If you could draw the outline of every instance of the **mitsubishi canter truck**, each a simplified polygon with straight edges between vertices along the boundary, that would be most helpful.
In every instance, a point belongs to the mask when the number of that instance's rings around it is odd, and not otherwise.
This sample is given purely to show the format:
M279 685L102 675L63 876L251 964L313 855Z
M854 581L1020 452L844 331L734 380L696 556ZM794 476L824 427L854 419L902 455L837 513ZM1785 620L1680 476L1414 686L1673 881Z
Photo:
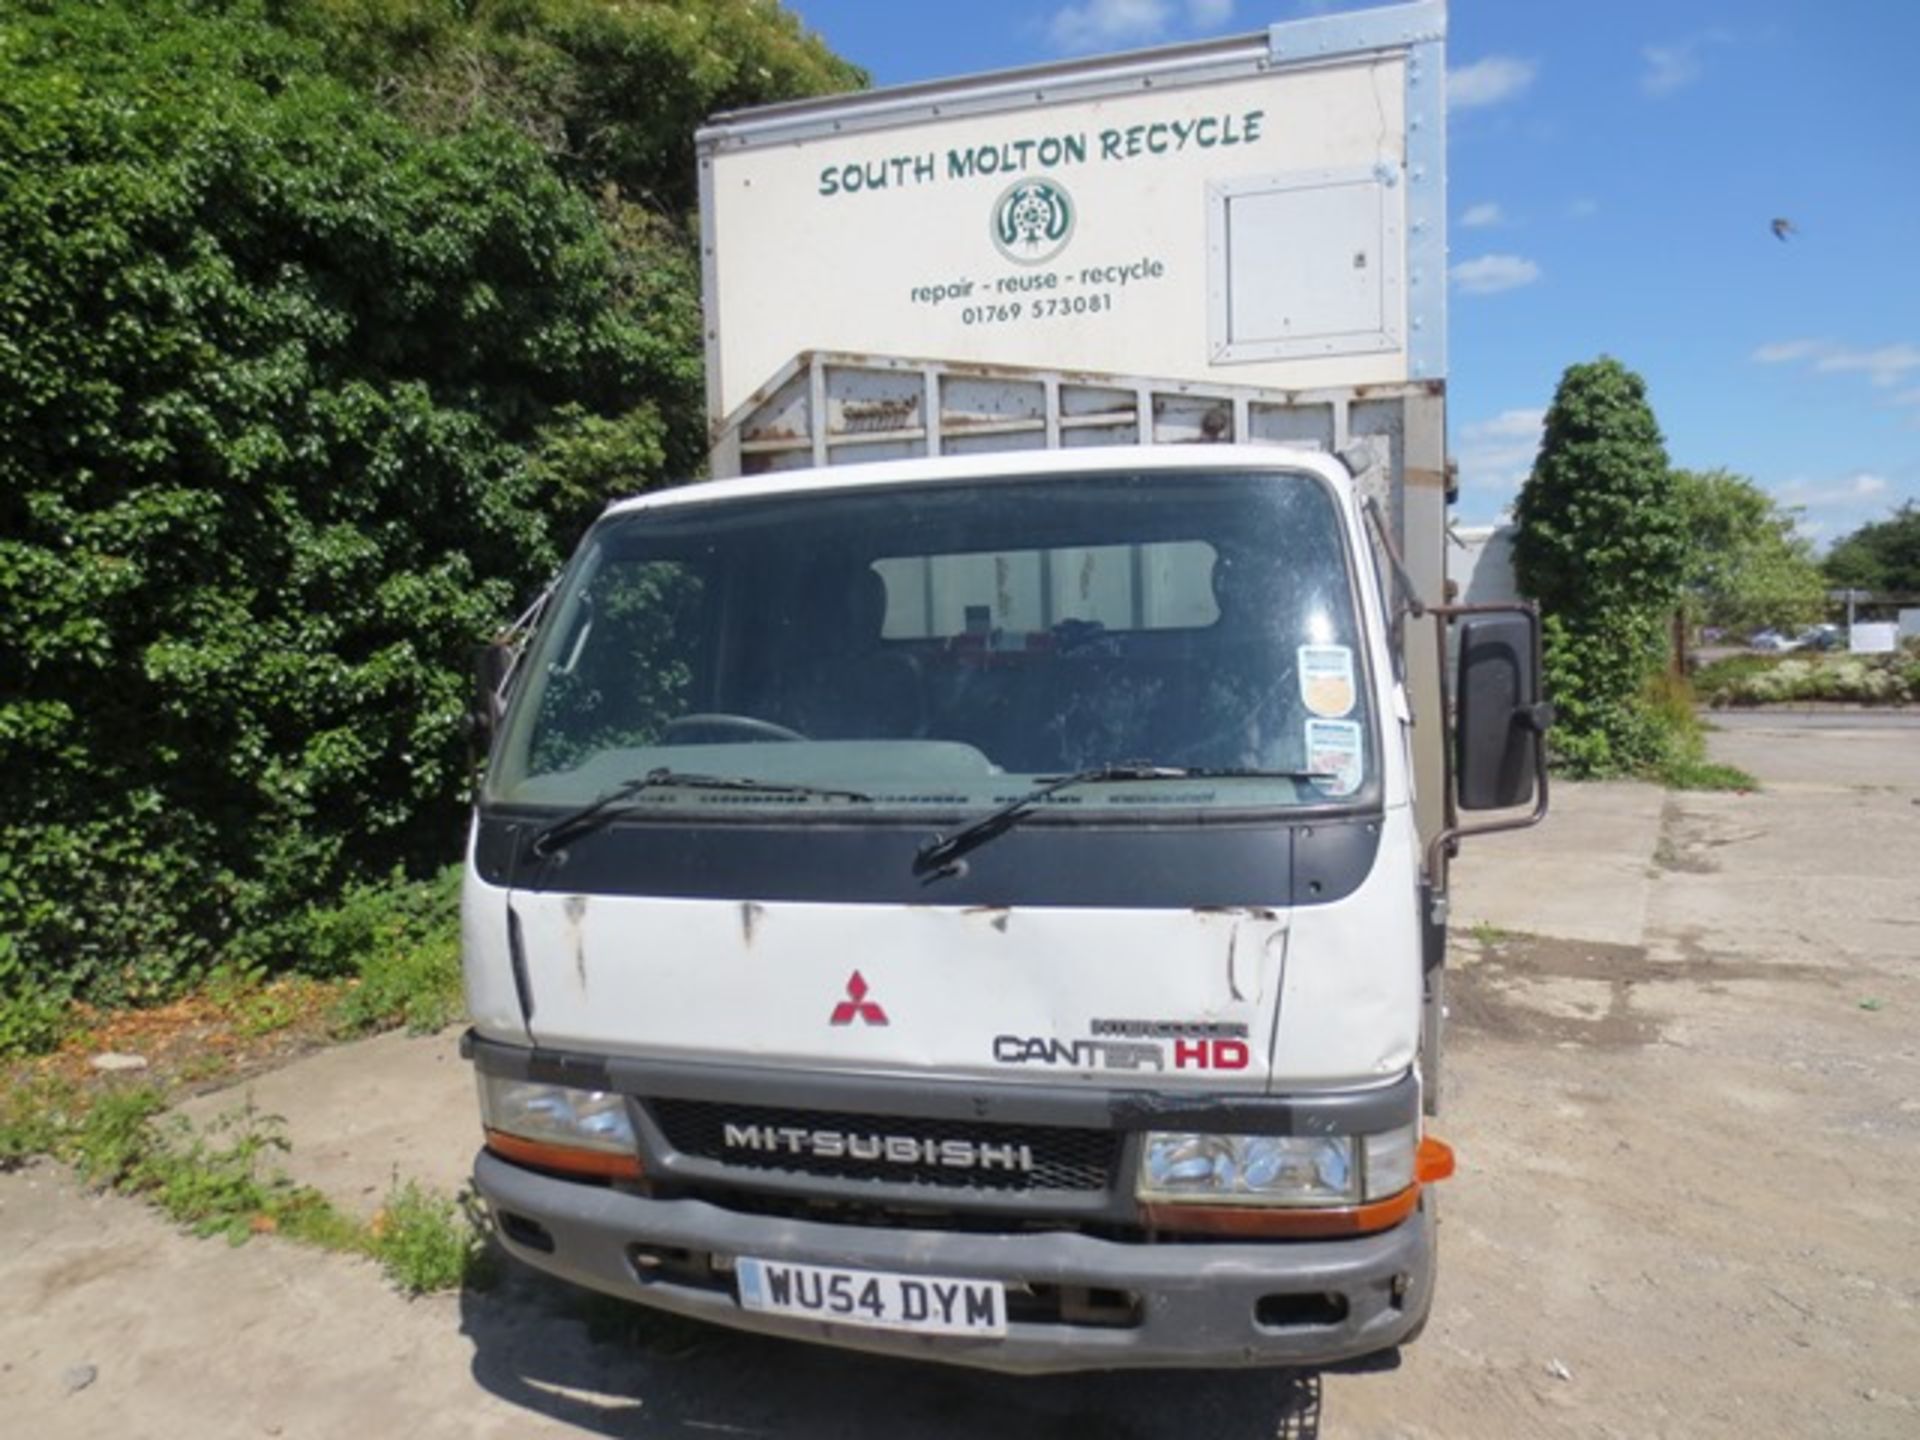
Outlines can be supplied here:
M1545 805L1537 625L1528 610L1445 606L1444 7L1430 2L1281 25L1249 37L717 116L699 135L713 479L612 504L520 634L484 657L480 701L491 747L474 815L463 911L465 971L485 1141L475 1173L505 1248L539 1269L635 1302L772 1335L1007 1371L1330 1364L1394 1347L1420 1330L1435 1294L1435 1191L1452 1155L1435 1135L1448 859L1462 834L1535 820Z

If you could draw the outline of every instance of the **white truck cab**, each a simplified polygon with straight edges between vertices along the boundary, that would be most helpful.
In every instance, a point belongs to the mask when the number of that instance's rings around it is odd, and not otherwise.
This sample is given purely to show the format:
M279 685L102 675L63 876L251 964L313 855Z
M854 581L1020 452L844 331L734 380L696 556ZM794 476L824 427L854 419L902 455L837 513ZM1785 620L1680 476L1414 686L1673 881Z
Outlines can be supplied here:
M495 650L483 684L492 749L476 803L463 915L467 986L486 1140L475 1174L506 1248L536 1267L633 1300L747 1329L1002 1370L1335 1363L1395 1346L1418 1332L1434 1295L1433 1183L1451 1171L1450 1151L1426 1130L1438 1059L1445 878L1456 808L1543 807L1536 627L1525 613L1464 616L1451 764L1436 645L1412 588L1439 552L1439 390L1406 374L1365 387L1301 389L1079 369L1106 305L1061 321L1058 370L987 366L932 334L914 358L805 348L736 396L713 374L718 479L613 504L583 540L523 645ZM808 151L862 130L900 155L981 155L954 130L1010 115L1057 138L1027 157L1098 155L1121 76L1154 78L1204 111L1236 83L1273 87L1287 70L1276 32L1193 58L1193 48L1048 72L1044 115L1000 78L721 119L703 138L712 244L740 218L725 157L750 155L761 194L785 172L827 205L879 172ZM1347 58L1390 92L1431 37L1439 7L1414 6ZM1045 203L985 227L1020 295L1082 282L1022 249L1021 223L1055 246ZM709 263L709 315L746 325L724 298L769 280L722 249ZM1327 369L1326 350L1250 362ZM1263 129L1236 99L1241 147ZM1302 73L1325 91L1326 49ZM1164 279L1181 252L1141 262Z

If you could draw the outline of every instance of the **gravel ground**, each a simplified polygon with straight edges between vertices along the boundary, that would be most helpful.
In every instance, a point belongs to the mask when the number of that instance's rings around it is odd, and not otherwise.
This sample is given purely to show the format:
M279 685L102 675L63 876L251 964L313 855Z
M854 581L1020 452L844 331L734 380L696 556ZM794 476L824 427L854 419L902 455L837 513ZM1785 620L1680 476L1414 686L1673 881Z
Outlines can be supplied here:
M1094 1376L1025 1381L881 1361L673 1322L594 1302L523 1272L492 1292L404 1301L367 1264L262 1240L238 1249L184 1237L134 1202L83 1195L53 1166L0 1177L0 1405L9 1434L56 1437L675 1435L1181 1437L1900 1436L1920 1435L1920 803L1920 745L1905 725L1805 726L1770 716L1713 736L1713 755L1762 777L1758 795L1669 795L1635 786L1563 787L1546 829L1479 842L1462 863L1452 987L1454 1017L1443 1133L1458 1147L1462 1170L1443 1190L1442 1282L1433 1325L1392 1364L1367 1374ZM276 1096L300 1152L335 1155L358 1204L388 1171L448 1174L473 1143L470 1082L441 1039L332 1052L300 1064L348 1065L364 1093L388 1093L393 1111L362 1138L326 1118L327 1086L291 1069Z

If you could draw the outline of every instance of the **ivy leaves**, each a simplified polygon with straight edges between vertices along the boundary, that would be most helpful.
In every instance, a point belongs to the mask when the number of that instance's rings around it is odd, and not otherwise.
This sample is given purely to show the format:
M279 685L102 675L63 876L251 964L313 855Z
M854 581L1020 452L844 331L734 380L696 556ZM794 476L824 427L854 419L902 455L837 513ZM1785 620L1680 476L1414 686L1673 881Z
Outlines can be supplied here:
M1547 689L1558 713L1552 742L1560 765L1576 774L1613 774L1652 766L1662 758L1666 729L1642 697L1664 657L1665 623L1680 593L1689 555L1684 512L1642 378L1609 356L1565 370L1546 418L1540 454L1515 506L1514 567L1521 591L1539 600L1545 615Z

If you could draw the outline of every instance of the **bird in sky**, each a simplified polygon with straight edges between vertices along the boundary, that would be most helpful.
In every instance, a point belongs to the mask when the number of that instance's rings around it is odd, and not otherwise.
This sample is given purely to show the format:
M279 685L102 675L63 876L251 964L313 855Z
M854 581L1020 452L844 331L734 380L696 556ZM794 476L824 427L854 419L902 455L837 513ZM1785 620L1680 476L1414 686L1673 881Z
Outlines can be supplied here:
M1798 227L1788 218L1774 218L1771 222L1771 231L1775 238L1783 243L1787 242L1791 236L1798 233Z

